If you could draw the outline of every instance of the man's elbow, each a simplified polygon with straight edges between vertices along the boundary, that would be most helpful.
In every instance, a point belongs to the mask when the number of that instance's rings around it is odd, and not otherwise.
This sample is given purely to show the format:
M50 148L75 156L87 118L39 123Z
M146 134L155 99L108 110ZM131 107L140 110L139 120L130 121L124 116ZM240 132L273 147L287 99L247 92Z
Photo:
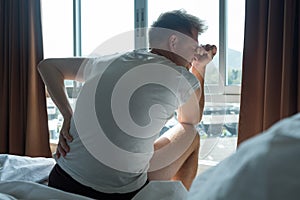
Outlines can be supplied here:
M196 125L200 123L202 116L198 115L200 116L188 117L190 118L184 117L186 118L182 117L178 117L178 122L181 123L185 124Z

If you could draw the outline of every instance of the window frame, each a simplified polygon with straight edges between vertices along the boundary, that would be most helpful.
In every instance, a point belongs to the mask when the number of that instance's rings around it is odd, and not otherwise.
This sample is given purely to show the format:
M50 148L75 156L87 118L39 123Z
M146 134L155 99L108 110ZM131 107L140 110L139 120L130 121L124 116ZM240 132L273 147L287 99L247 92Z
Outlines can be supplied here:
M210 103L224 105L224 103L240 103L241 86L237 85L226 85L227 66L227 55L228 51L227 36L227 21L228 23L227 14L227 6L228 0L219 0L219 45L218 49L219 53L219 85L206 85L215 93L205 93L206 97L206 100L213 99L214 102ZM134 0L134 20L135 42L134 46L137 50L141 47L146 47L148 42L147 34L142 34L141 31L145 30L148 26L148 0ZM82 45L81 22L81 0L73 0L73 56L78 57L82 57ZM73 89L83 84L73 81ZM50 143L54 146L57 140L50 139Z
M228 20L227 15L228 9L227 5L229 0L219 0L219 48L218 46L219 54L219 74L220 72L219 81L219 85L209 85L210 89L216 92L212 93L208 93L207 95L214 96L216 99L216 101L224 102L225 97L228 103L240 103L241 85L226 85L226 79L228 66L227 59L228 50L227 37L228 32L227 29ZM143 28L147 27L148 0L135 0L135 12L134 16L137 18L141 17L140 13L143 8L146 12L145 13L145 20L144 24L139 21L136 22L135 18L135 29ZM136 42L139 42L144 39L143 43L147 42L147 37L141 38L136 37ZM135 45L139 48L139 44Z

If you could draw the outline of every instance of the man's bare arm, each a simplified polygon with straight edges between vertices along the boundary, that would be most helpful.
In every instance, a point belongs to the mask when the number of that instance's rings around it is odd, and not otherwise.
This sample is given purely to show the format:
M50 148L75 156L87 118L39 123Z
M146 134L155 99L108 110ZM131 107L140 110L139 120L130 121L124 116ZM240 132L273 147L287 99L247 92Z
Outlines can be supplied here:
M199 48L192 64L191 68L189 69L191 73L195 74L194 75L198 80L200 84L200 88L197 89L187 102L178 109L178 121L181 123L191 124L195 125L199 123L201 121L203 113L205 101L204 88L204 80L205 76L206 66L212 59L215 54L216 54L217 50L216 46L212 45L207 45L199 47Z
M69 103L65 89L64 80L68 79L69 80L84 81L83 72L80 68L85 58L59 58L55 59L46 59L40 62L38 66L38 70L47 88L48 93L57 107L63 116L64 120L62 128L59 137L59 142L56 154L58 158L62 153L63 157L69 150L69 146L67 145L66 140L71 141L72 139L71 135L69 134L70 122L73 112L70 103Z

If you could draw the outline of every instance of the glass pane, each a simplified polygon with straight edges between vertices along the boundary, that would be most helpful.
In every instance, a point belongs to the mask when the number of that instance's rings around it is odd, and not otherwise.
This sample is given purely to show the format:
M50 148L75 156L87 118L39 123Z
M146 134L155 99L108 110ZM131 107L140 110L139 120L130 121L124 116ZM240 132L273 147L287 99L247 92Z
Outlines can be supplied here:
M44 51L44 58L73 57L73 0L41 0L42 18L43 43ZM62 126L63 118L58 109L49 96L47 96L47 104L48 122L50 137L50 141L55 143L58 139L59 132ZM66 81L67 85L73 84Z
M213 44L219 47L219 0L209 0L211 1L203 0L188 0L182 1L166 0L160 1L162 0L148 0L148 25L151 26L153 22L157 19L160 14L167 11L182 9L186 10L189 13L196 16L205 21L208 28L206 32L199 36L199 44ZM206 84L210 84L219 85L219 67L218 52L217 54L211 63L208 64L206 74L206 81L205 79Z
M89 55L100 45L114 37L129 31L133 31L134 27L134 0L110 1L88 0L90 1L81 1L82 13L81 19L82 27L82 54L85 56ZM132 43L131 49L133 49L134 44ZM132 42L133 40L133 34L132 36ZM115 53L114 51L110 53Z
M228 0L228 36L227 61L227 65L226 74L227 72L226 81L226 85L241 85L242 65L243 44L244 40L244 30L245 8L245 0Z
M73 4L73 0L63 0L65 1L57 0L41 0L42 18L43 43L44 49L44 58L64 57L68 57L73 56Z

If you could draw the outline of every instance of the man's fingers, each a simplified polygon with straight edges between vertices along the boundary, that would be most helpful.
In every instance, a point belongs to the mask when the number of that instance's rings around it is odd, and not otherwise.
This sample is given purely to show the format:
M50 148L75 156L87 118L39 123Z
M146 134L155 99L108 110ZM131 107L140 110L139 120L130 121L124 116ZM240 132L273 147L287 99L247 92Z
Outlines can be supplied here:
M215 56L216 52L217 54L217 47L214 45L207 44L205 45L201 45L201 47L203 47L207 52L211 52L212 53L212 57Z
M208 60L209 62L212 58L212 56L213 56L211 51L205 51L204 53L200 54L195 54L194 59L196 61L203 61Z
M59 147L57 147L55 155L57 159L60 158L60 154L58 148Z
M59 145L64 151L64 153L69 152L69 147L67 143L66 144L66 140L64 136L62 135L60 135L59 144ZM62 154L63 154L61 151L59 152Z
M61 131L61 133L64 137L64 138L70 142L73 140L72 136L70 135L68 131Z
M206 49L202 46L198 46L200 47L197 47L196 51L196 55L200 55L201 57L205 52L206 54Z
M216 53L217 50L215 45L210 45L206 44L208 45L200 45L196 50L195 58L193 58L197 61L199 61L204 60L208 58L210 61Z
M215 47L213 48L212 49L213 56L215 56L217 52L217 47L213 45Z
M62 148L63 147L59 144L57 148L59 155L62 155L64 158L66 154L66 151Z

